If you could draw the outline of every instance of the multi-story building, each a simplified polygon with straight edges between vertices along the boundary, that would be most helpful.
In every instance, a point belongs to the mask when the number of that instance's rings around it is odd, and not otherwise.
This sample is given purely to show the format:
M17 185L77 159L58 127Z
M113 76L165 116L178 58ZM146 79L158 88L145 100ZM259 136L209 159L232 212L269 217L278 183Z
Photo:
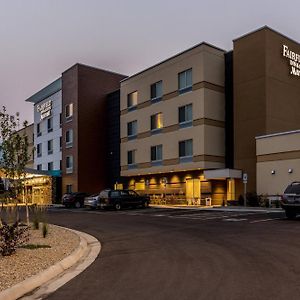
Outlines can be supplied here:
M241 171L225 169L225 51L206 43L202 43L139 73L125 79L121 83L121 175L128 178L128 187L154 195L166 194L189 199L199 199L210 196L215 204L221 204L229 200L235 199L234 186L235 178L241 178ZM219 169L219 174L207 170Z
M126 76L115 73L79 64L77 64L63 72L61 77L26 100L26 101L34 103L34 113L35 151L34 166L36 170L48 170L54 175L62 175L62 192L83 191L94 193L114 184L108 180L116 180L108 176L109 170L107 162L115 153L107 153L112 151L108 145L115 149L119 142L119 135L108 135L108 125L111 115L107 114L107 107L108 95L119 88L119 82ZM117 105L117 116L119 116L119 109Z

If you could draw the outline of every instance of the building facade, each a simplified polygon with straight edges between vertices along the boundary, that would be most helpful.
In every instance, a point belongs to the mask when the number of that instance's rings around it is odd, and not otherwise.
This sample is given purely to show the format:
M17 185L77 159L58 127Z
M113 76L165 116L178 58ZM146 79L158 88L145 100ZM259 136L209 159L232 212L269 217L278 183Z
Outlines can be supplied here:
M121 114L121 175L127 178L129 187L154 196L166 195L179 199L187 199L198 202L205 197L211 197L214 204L222 204L235 199L234 184L236 175L240 179L241 173L225 172L225 51L205 43L203 43L126 79L121 82L121 102L120 106ZM204 171L219 169L223 170L218 177L213 177L208 171L205 178Z

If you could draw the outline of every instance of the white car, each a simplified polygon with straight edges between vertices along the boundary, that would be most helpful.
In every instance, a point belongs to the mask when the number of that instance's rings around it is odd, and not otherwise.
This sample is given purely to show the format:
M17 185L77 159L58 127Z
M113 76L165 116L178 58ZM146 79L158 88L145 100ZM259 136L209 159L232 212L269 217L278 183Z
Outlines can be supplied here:
M98 194L94 194L88 197L85 197L84 202L84 207L90 208L91 209L95 209L99 207L100 193L96 193Z

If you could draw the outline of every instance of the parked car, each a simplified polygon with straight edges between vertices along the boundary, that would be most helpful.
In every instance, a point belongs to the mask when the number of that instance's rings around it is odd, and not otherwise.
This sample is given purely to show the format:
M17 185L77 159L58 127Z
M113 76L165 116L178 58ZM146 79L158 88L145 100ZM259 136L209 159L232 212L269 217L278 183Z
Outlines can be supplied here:
M297 214L300 214L300 182L292 182L291 184L287 186L282 197L281 204L282 207L285 211L287 218L291 219L295 218Z
M71 193L68 193L63 195L62 200L62 204L66 207L73 207L78 208L83 207L84 203L84 198L89 195L88 194L83 192L75 192Z
M84 207L90 208L91 209L95 209L99 207L100 193L95 193L97 194L94 194L90 196L84 198Z
M106 189L101 192L99 196L99 207L102 208L113 208L117 210L120 210L125 207L136 207L140 206L144 208L148 207L150 202L150 198L148 196L144 196L140 195L134 191L132 190L114 190Z

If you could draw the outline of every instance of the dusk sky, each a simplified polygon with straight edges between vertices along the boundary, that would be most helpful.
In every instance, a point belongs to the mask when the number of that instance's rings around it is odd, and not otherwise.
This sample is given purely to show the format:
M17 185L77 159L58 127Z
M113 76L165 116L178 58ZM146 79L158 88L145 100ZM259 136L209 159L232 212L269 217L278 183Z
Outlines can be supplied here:
M33 111L32 104L23 101L60 76L63 71L78 62L128 75L130 75L203 41L210 43L226 50L232 49L232 40L248 32L267 25L297 41L300 41L299 10L300 12L300 1L274 1L254 0L249 1L227 0L212 1L190 0L181 1L173 0L154 0L150 1L136 0L108 0L0 0L0 35L1 39L0 74L0 104L7 106L10 113L20 111L23 118L33 122Z

